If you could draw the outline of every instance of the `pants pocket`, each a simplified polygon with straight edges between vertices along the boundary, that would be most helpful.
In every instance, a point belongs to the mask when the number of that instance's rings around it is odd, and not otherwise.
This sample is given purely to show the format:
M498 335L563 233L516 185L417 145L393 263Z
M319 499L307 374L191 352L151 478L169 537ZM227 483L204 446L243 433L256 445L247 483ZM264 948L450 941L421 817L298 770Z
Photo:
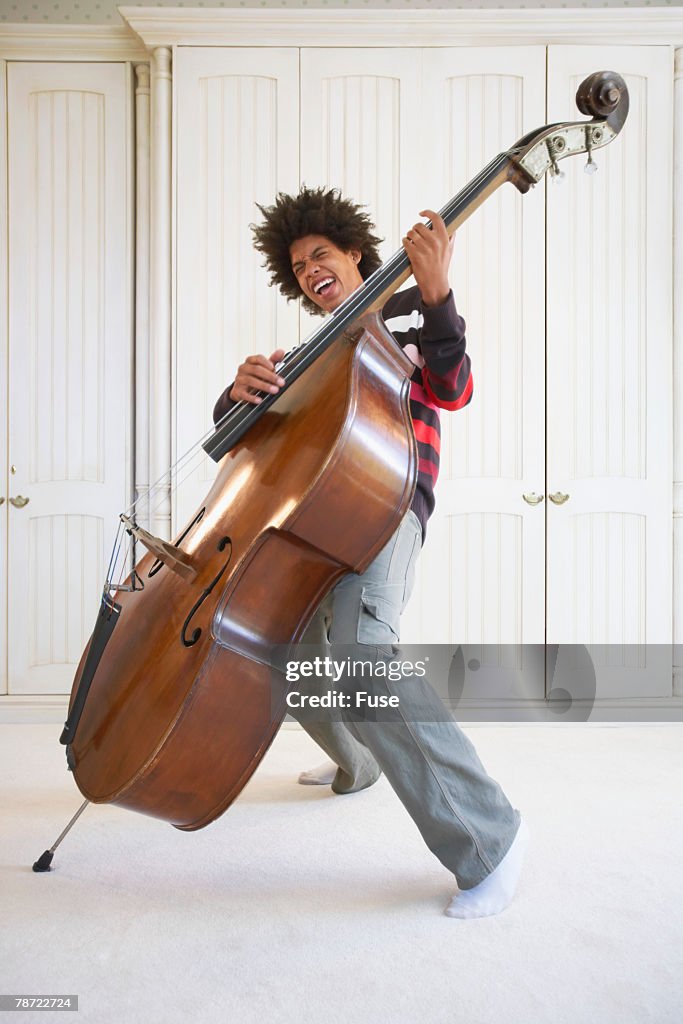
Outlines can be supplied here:
M389 646L398 643L403 592L403 586L399 584L370 584L363 587L362 591L357 628L357 641L362 644Z

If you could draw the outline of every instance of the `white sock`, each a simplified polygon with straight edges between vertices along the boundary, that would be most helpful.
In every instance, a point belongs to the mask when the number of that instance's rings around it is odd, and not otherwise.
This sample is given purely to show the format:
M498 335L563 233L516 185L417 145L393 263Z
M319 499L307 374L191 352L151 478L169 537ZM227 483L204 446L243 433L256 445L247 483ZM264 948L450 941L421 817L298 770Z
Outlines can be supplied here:
M471 889L460 892L455 896L445 911L446 916L464 919L495 915L505 909L513 899L523 862L527 843L529 838L529 827L522 820L512 845L499 865L480 883Z
M336 764L331 761L327 761L322 764L309 770L301 772L298 778L298 783L304 785L327 785L331 784L335 777L338 769Z

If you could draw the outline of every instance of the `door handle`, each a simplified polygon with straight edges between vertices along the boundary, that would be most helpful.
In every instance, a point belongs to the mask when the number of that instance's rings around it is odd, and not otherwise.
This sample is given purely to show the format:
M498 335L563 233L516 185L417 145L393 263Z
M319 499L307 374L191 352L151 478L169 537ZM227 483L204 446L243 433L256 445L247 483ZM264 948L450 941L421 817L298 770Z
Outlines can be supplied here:
M1 505L5 502L5 498L4 497L0 497L0 505Z
M22 508L26 506L29 502L30 498L19 495L18 496L9 498L10 503L17 508Z
M530 505L534 506L540 504L544 500L544 496L535 493L535 492L531 492L523 495L523 499Z
M549 494L549 498L553 503L557 505L561 505L569 500L569 494L563 493L558 491L553 493L554 494Z

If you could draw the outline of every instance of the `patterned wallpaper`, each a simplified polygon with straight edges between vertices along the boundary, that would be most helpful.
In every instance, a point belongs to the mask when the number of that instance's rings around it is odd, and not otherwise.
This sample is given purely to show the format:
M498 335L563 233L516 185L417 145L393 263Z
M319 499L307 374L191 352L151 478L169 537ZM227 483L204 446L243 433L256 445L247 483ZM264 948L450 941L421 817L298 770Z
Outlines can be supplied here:
M683 0L593 0L494 0L211 0L184 2L176 0L150 0L146 3L128 3L124 1L121 6L138 6L218 8L271 8L318 9L333 8L418 9L457 8L467 9L496 8L582 8L670 6L683 6ZM123 22L117 10L118 0L0 0L0 22L35 23L107 24L120 26Z

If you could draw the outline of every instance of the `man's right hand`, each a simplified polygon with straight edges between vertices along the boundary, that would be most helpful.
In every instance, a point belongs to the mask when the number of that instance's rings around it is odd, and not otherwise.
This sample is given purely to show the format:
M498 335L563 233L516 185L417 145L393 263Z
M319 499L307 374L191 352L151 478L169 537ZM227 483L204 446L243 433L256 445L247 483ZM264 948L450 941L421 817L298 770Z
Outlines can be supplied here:
M285 356L285 350L278 349L268 358L261 354L249 356L239 367L229 396L232 401L244 401L254 404L258 404L263 400L256 392L277 393L285 383L284 379L277 374L274 366Z

